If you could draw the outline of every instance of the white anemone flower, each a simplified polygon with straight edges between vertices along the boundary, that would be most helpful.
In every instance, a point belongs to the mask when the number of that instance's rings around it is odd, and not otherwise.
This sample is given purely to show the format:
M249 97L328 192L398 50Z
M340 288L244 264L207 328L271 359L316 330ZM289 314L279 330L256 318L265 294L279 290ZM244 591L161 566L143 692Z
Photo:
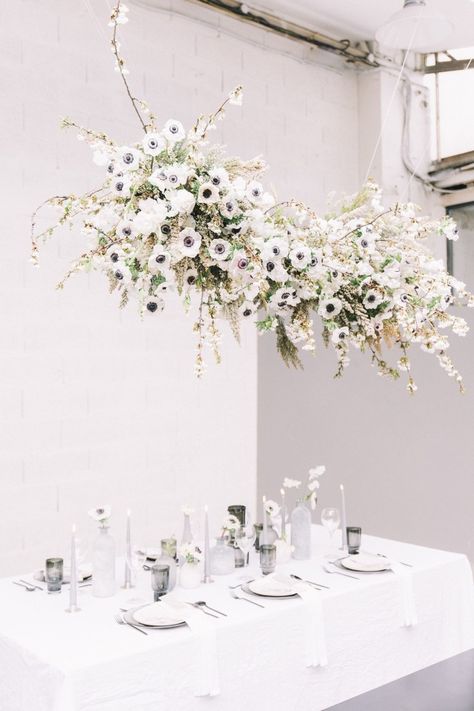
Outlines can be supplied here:
M266 260L263 264L263 268L266 276L276 282L285 282L288 278L288 273L285 269L281 261L275 258Z
M220 203L219 208L220 213L226 218L231 219L241 212L237 201L229 197Z
M227 186L229 183L229 174L225 168L217 168L209 171L209 181L216 187L220 189Z
M331 335L331 341L335 344L340 344L344 342L349 335L349 331L348 327L342 327L334 330Z
M132 237L136 234L135 226L132 220L127 220L125 219L120 221L116 227L115 232L117 237L124 239L128 239Z
M167 173L163 167L159 167L149 176L148 181L153 185L163 191L168 187Z
M131 184L129 180L122 176L115 176L112 182L111 188L114 194L119 197L129 197L131 190Z
M369 289L365 295L363 300L363 304L366 309L375 309L383 302L384 298L380 292L373 289Z
M184 273L184 277L183 279L185 287L190 288L194 286L195 286L198 277L198 273L196 269L189 269Z
M202 239L200 234L191 228L185 228L178 234L178 250L183 256L192 257L196 257L199 251Z
M137 149L131 148L127 146L123 146L118 150L119 162L120 166L124 169L131 171L137 170L139 167L141 154Z
M249 201L254 204L258 204L261 200L263 196L264 192L263 185L259 182L254 180L249 182L247 186L245 191L245 195Z
M185 184L188 178L189 174L188 167L183 164L174 164L165 168L165 172L167 179L167 188L171 189L179 187Z
M147 133L143 139L142 143L143 147L143 150L145 154L153 157L157 156L161 153L166 149L166 142L164 138L158 133Z
M289 254L289 258L293 267L297 269L303 269L307 267L310 263L312 257L310 248L301 242L300 244L294 245Z
M213 204L219 201L220 199L219 189L210 182L206 182L200 185L197 199L198 203Z
M162 136L164 136L169 143L174 144L185 139L186 135L182 123L174 119L169 119L165 124L162 132Z
M257 309L254 303L250 301L244 301L240 306L238 310L241 317L245 319L249 318L255 314Z
M235 273L245 273L248 269L250 265L250 261L244 250L240 250L235 253L230 265L231 270Z
M320 303L318 313L324 318L329 319L333 318L339 314L342 309L343 305L341 300L336 297L331 297L333 298L323 299Z
M217 261L221 261L226 260L230 253L231 249L231 244L226 240L217 238L219 239L213 239L208 248L209 254L211 258Z
M163 300L159 297L155 296L149 296L146 301L146 309L147 313L153 314L162 312L164 308L165 304Z
M262 259L283 259L287 257L289 252L289 247L288 242L285 238L281 237L273 237L264 243L262 251Z
M152 274L156 274L163 271L168 269L170 265L170 260L171 258L169 252L158 247L157 247L150 256L148 260L148 271Z
M116 280L120 283L124 285L129 285L132 281L132 275L130 270L123 262L117 261L113 266L113 274Z
M273 500L269 499L268 498L265 502L265 510L268 515L272 518L277 516L278 515L280 511L280 507L278 503Z
M295 288L293 287L282 287L277 290L272 296L270 302L273 307L283 308L287 306L293 307L297 305L300 301Z
M326 471L326 466L324 465L318 465L315 467L310 469L308 473L309 479L310 481L314 479L316 479L322 476Z
M103 528L108 524L109 519L111 518L112 510L110 505L103 505L92 509L88 511L88 515L94 520L100 523Z

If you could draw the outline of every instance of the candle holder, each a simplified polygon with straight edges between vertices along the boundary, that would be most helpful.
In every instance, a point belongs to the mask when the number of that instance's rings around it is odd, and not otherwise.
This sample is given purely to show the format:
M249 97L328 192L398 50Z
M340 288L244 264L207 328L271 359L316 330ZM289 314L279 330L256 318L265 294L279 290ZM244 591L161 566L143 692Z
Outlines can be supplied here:
M66 613L73 613L80 612L81 610L81 608L76 604L72 605L71 605L67 608L65 610Z
M361 542L362 531L361 527L348 526L346 529L348 547L348 551L349 555L354 555L359 553Z
M170 566L163 564L156 564L152 566L151 573L151 583L154 594L154 601L158 602L162 596L168 593L170 581Z
M60 593L62 588L63 578L63 558L48 558L45 562L45 580L47 584L47 592L50 594Z
M210 574L205 574L202 579L201 582L204 584L208 584L216 582L213 579Z

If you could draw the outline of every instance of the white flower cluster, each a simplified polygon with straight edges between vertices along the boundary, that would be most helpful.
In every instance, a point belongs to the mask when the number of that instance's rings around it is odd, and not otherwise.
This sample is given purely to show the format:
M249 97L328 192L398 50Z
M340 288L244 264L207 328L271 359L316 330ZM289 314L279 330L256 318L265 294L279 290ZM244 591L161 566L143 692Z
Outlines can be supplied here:
M202 552L193 544L187 543L189 544L183 544L179 547L178 552L179 556L187 563L194 565L200 563L203 557Z
M456 240L457 231L450 217L437 222L420 216L412 204L383 209L379 187L372 183L329 215L321 216L296 202L278 205L259 179L265 167L260 159L247 162L225 156L221 147L208 148L206 134L223 117L226 104L240 104L243 92L238 86L214 114L200 117L189 132L174 118L157 128L153 118L145 127L144 138L128 146L118 146L105 135L79 128L79 135L91 145L94 162L105 170L101 188L81 197L54 197L50 202L62 208L59 224L77 224L91 244L69 273L92 269L103 271L112 289L121 292L121 307L134 295L143 314L156 317L165 307L168 292L176 290L187 305L199 305L195 329L199 336L196 369L199 376L204 370L203 346L207 343L219 361L219 318L227 318L236 337L240 320L252 320L260 331L275 332L278 350L288 365L301 366L300 351L315 351L313 314L320 315L324 342L333 347L337 356L339 376L349 363L349 346L368 352L381 375L399 376L401 370L408 373L408 390L415 391L407 351L412 343L437 356L443 368L462 385L462 378L445 354L450 342L439 330L448 327L461 336L468 330L464 320L447 312L454 303L474 303L464 284L447 274L442 264L429 255L423 241L435 233ZM381 349L397 344L402 351L396 367L387 364ZM126 10L119 4L113 19L115 25L126 20ZM38 238L52 233L54 227L32 239L35 259Z
M320 478L326 471L326 467L323 465L319 465L310 469L308 473L307 489L304 500L309 502L312 509L316 509L317 497L317 493L320 487ZM285 477L283 481L282 486L287 489L300 488L302 481Z

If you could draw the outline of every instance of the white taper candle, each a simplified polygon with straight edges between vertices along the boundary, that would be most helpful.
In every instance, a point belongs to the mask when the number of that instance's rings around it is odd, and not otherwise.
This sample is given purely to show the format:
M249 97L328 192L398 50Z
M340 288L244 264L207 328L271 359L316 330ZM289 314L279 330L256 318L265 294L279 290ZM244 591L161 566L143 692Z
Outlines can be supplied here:
M283 487L280 491L281 495L281 538L285 540L286 534L286 504L285 491Z

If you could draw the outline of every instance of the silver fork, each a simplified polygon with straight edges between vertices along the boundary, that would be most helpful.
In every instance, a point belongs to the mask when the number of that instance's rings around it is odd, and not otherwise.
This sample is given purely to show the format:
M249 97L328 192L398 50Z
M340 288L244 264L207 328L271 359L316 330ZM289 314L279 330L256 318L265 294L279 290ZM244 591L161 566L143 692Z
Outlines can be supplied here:
M257 602L242 596L237 595L237 594L233 588L233 587L229 586L230 593L233 598L238 600L242 600L254 605L264 608L264 605L261 604Z
M196 603L190 602L185 603L199 610L205 614L214 618L219 619L220 619L219 616L207 611L201 606Z
M115 614L114 618L116 622L120 625L124 625L128 626L145 635L148 635L148 632L137 626L129 622L124 618L123 614L119 612Z

